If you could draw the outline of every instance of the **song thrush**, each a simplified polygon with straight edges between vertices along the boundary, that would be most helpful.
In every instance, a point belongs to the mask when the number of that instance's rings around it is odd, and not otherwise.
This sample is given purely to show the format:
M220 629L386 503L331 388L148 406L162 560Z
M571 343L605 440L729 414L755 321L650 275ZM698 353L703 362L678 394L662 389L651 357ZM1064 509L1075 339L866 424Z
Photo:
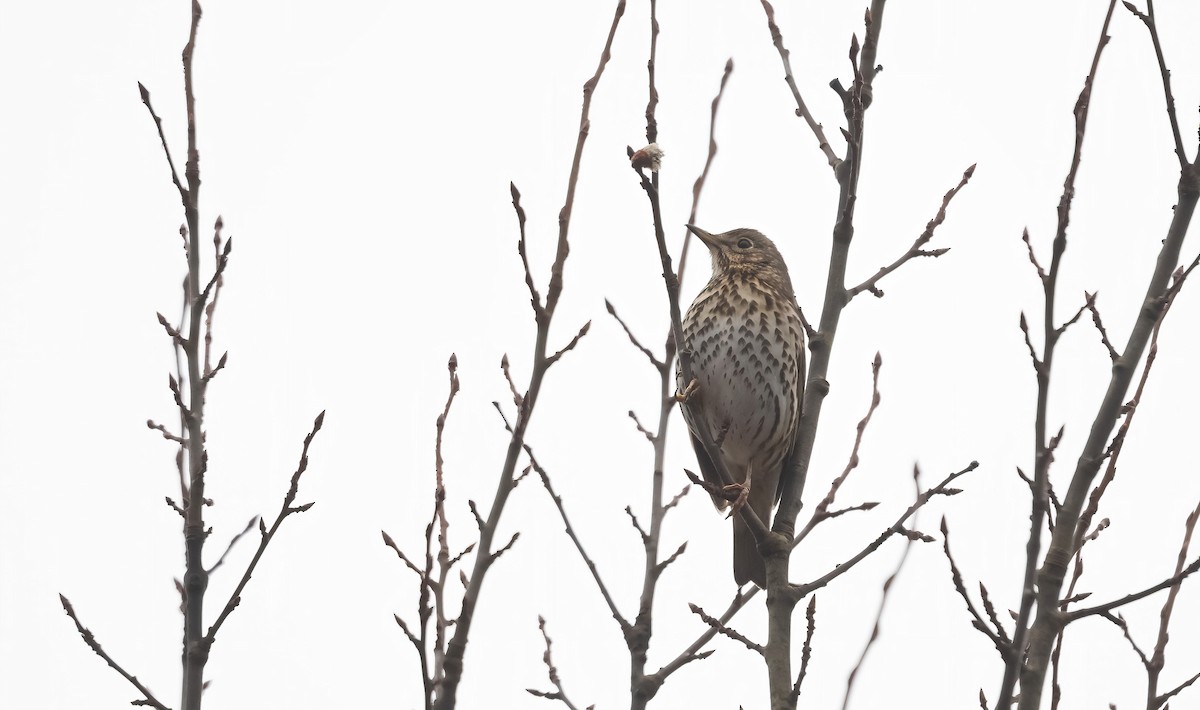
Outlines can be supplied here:
M782 489L781 472L790 453L799 419L805 381L804 331L786 264L774 244L758 231L742 228L715 235L689 224L688 229L708 247L712 262L712 277L688 310L683 322L684 348L690 350L697 387L683 409L703 478L719 486L723 483L698 437L694 417L703 417L734 483L743 484L750 475L747 504L768 527L772 508ZM740 585L752 581L765 588L765 566L751 532L739 515L733 516L733 560L735 581ZM727 508L730 502L714 495L718 509ZM689 383L679 381L682 391Z

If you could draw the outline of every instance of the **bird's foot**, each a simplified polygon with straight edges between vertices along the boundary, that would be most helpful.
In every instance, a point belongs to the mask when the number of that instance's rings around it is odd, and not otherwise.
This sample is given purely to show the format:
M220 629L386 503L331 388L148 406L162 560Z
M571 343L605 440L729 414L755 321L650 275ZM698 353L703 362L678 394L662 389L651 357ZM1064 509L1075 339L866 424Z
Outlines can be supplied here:
M742 507L746 504L751 488L751 479L748 475L742 483L736 483L724 486L722 489L723 497L731 503L730 512L730 517L738 515Z
M698 379L693 378L683 390L674 395L675 400L680 403L687 403L698 388Z

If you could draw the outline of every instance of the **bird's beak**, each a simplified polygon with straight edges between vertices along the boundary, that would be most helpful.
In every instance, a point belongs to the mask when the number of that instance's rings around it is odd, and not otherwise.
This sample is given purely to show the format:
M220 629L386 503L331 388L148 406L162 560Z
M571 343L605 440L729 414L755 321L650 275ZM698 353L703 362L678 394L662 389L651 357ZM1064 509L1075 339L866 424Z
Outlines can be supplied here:
M689 231L702 241L705 245L711 249L717 248L717 241L714 235L692 224L687 224L686 226Z

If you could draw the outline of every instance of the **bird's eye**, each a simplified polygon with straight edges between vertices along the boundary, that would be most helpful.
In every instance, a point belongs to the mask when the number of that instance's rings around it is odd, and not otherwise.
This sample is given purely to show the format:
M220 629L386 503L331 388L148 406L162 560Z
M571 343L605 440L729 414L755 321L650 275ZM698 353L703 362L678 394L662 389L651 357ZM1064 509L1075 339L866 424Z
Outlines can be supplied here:
M751 248L752 244L750 240L746 238L741 238L737 244L738 248L743 249L747 249Z

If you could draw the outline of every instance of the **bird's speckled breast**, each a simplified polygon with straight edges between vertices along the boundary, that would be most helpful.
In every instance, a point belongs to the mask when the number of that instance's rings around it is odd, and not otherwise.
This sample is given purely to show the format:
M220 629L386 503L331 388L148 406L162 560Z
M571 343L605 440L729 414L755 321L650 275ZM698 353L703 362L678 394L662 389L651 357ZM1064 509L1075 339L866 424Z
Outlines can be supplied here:
M777 467L786 451L796 428L799 408L797 393L801 392L796 354L803 351L803 333L795 302L751 276L728 274L711 280L692 305L683 324L685 342L693 354L693 368L700 388L696 394L701 400L714 438L726 427L721 447L728 463L747 464L757 451L781 452L768 461L755 458L755 466ZM688 383L679 382L681 390Z

